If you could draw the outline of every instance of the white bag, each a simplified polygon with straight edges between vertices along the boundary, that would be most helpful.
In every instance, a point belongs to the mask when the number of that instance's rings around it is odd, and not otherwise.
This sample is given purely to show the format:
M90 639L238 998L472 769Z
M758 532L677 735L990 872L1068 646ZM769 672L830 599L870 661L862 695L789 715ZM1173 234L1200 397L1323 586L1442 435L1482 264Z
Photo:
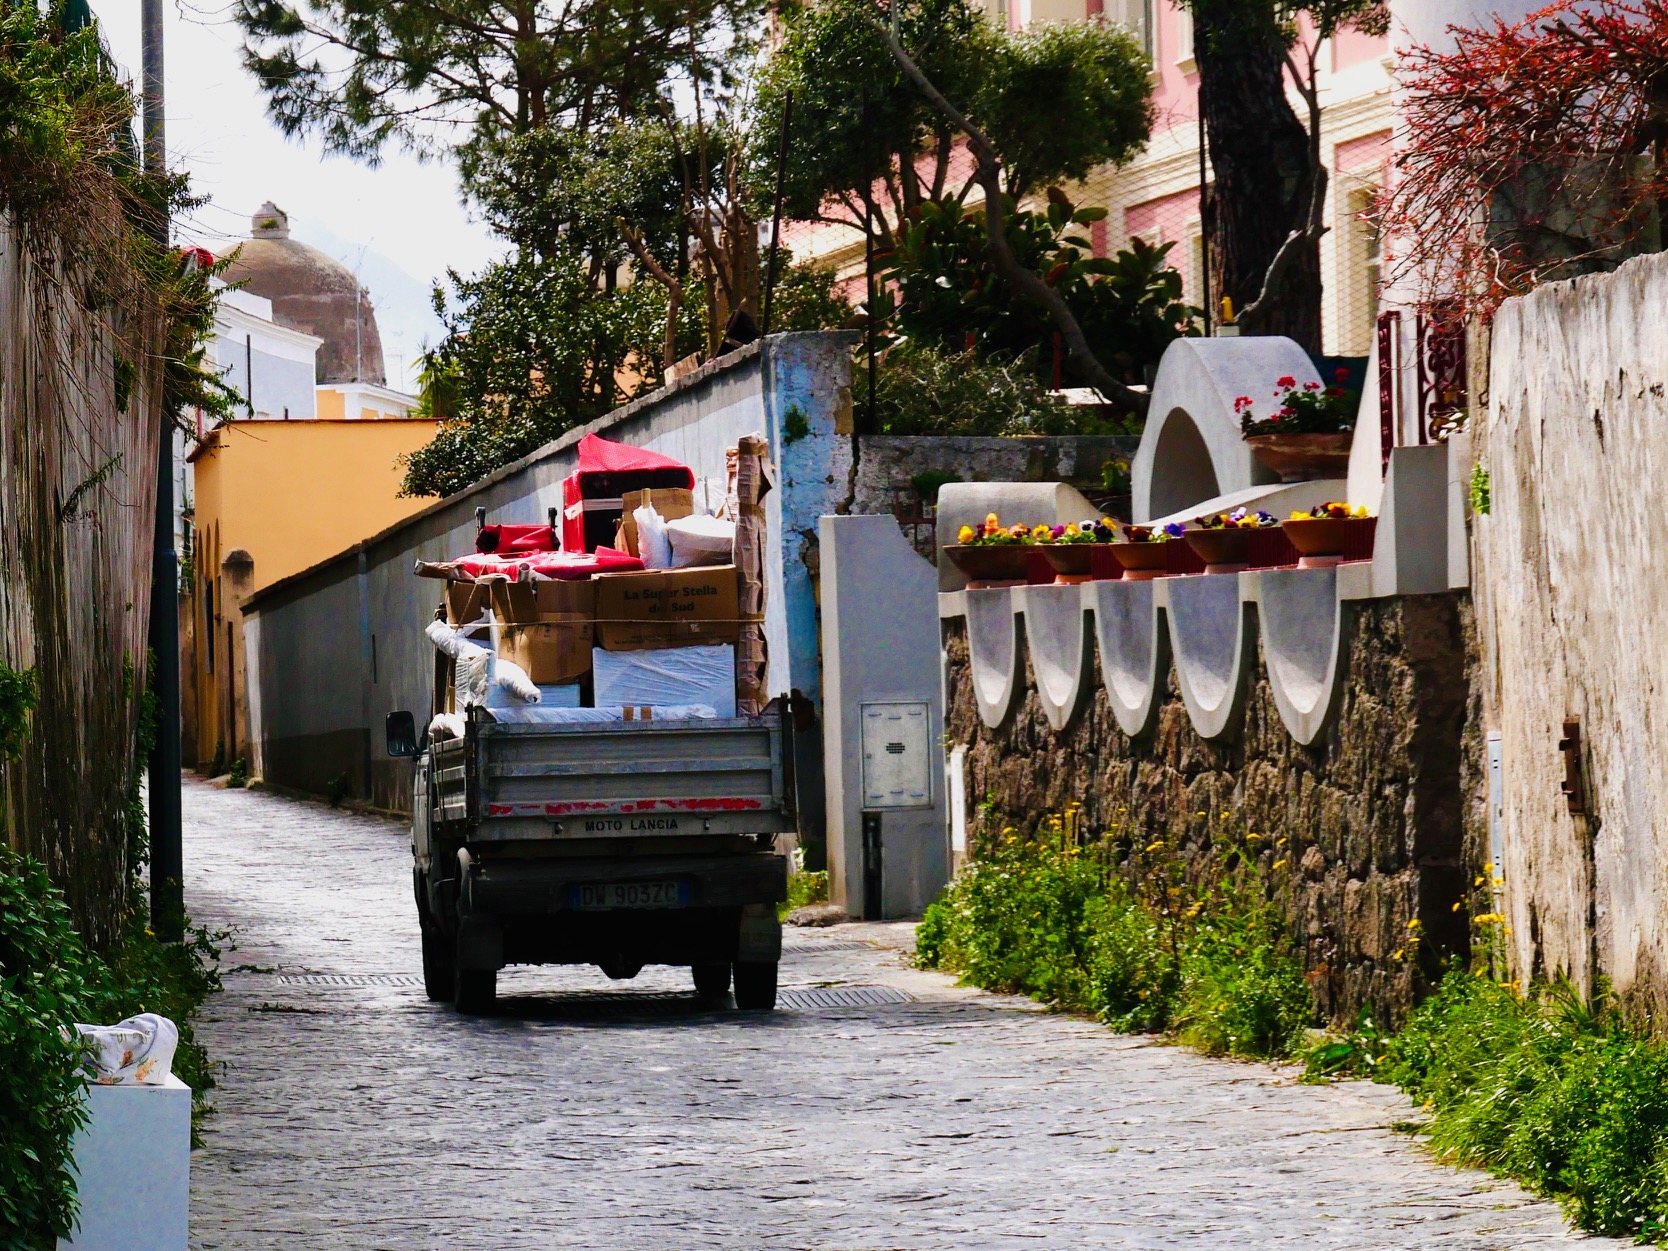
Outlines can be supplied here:
M96 1085L165 1084L170 1074L172 1060L178 1044L178 1029L170 1019L152 1013L144 1013L124 1020L113 1026L76 1024L75 1028L86 1050L83 1065L84 1074Z
M707 516L693 515L665 523L671 554L670 568L732 564L734 554L735 522Z
M646 569L656 570L672 568L673 552L668 542L667 523L651 505L645 505L634 510L633 517L637 530L638 553Z

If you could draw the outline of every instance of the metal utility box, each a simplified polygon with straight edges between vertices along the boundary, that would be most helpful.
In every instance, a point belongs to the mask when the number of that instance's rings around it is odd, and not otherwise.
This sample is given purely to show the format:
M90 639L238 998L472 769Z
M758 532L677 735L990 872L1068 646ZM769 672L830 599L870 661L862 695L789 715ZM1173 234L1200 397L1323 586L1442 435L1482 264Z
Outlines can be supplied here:
M934 758L929 710L927 702L866 702L862 704L862 753L863 809L868 811L931 807Z

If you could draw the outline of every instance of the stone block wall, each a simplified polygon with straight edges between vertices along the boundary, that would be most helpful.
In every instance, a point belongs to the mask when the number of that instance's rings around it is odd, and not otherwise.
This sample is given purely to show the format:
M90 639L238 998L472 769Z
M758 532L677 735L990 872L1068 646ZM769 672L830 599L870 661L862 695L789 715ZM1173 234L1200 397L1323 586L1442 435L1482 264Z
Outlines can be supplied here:
M1269 874L1302 952L1319 1014L1336 1024L1349 1024L1363 1007L1389 1023L1399 1023L1446 957L1469 954L1467 896L1487 845L1486 813L1472 798L1483 784L1473 680L1476 655L1469 597L1464 591L1363 601L1355 607L1339 716L1313 746L1299 746L1281 722L1260 655L1252 664L1244 713L1237 730L1211 741L1196 733L1185 708L1172 664L1153 730L1132 739L1119 728L1097 670L1092 696L1060 733L1049 728L1027 655L1024 696L1000 727L988 728L979 717L970 669L965 618L944 619L947 741L964 747L970 844L1009 825L1029 832L1049 813L1081 805L1086 829L1140 847L1162 837L1190 867L1210 848L1213 830L1262 834L1264 868L1283 858L1288 865ZM1426 942L1410 946L1408 921L1421 920Z

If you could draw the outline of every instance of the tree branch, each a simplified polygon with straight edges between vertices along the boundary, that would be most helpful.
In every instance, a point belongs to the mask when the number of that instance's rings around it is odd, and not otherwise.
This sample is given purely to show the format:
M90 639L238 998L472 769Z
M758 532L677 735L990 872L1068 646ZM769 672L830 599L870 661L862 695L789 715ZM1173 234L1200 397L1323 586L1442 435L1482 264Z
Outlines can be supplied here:
M1081 327L1060 293L1035 272L1020 264L1012 251L1006 235L1004 194L1000 158L993 144L984 132L943 96L892 35L889 25L870 13L869 23L884 39L903 72L942 116L968 137L968 145L977 162L976 178L984 192L987 235L993 269L1018 293L1043 307L1062 335L1068 354L1100 394L1144 415L1149 408L1150 396L1127 386L1102 365L1089 346Z

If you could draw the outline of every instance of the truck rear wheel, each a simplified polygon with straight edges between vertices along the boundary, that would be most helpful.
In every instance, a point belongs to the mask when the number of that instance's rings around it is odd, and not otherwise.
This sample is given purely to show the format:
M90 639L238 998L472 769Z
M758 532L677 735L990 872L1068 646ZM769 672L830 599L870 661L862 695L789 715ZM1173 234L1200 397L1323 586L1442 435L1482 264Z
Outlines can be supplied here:
M694 985L698 996L716 998L726 994L730 987L730 966L726 962L717 964L697 964L692 967Z
M773 962L735 962L734 967L735 999L737 1007L744 1010L773 1010L776 1001L778 964Z
M489 1015L496 1007L496 971L489 969L459 969L455 973L455 1005L460 1012L470 1015Z
M456 992L455 973L452 947L438 931L434 924L425 916L420 918L423 980L426 997L431 1001L444 1002L452 1000Z

